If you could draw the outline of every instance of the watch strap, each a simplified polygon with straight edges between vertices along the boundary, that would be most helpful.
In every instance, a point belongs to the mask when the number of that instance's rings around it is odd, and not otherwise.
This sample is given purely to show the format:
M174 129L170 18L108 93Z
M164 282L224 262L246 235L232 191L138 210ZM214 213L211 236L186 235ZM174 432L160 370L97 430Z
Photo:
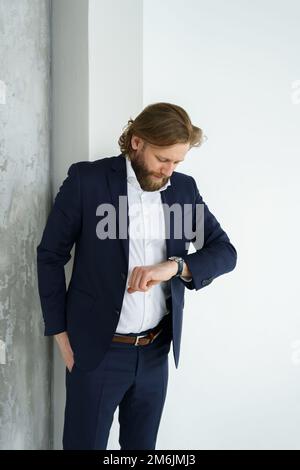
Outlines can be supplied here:
M178 267L177 272L173 277L177 277L181 276L183 271L184 261L181 257L173 256L172 256L167 259L169 260L173 260L177 262L178 263Z

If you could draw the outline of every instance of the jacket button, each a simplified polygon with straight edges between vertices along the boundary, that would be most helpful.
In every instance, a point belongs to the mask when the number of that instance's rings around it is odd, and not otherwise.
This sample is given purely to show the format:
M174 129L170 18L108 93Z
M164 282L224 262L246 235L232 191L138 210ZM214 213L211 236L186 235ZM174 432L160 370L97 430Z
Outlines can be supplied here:
M118 316L120 314L120 310L116 309L115 312Z
M121 276L124 281L126 278L126 274L123 272L121 272Z

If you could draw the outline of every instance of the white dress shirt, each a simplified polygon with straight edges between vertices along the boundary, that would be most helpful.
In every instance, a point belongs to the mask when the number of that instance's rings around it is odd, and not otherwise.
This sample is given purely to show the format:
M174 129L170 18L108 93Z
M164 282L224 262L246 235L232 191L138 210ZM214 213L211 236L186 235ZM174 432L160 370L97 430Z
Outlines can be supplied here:
M129 261L127 282L120 316L116 331L117 334L138 333L153 328L159 323L163 316L170 313L167 308L166 303L166 299L171 295L170 286L170 281L163 281L151 287L148 292L142 292L138 291L131 293L127 293L128 281L134 267L152 265L166 261L167 257L166 249L165 222L163 209L160 192L164 190L171 184L170 180L162 187L158 190L154 191L146 191L142 190L131 164L130 159L126 155L127 185L129 215Z

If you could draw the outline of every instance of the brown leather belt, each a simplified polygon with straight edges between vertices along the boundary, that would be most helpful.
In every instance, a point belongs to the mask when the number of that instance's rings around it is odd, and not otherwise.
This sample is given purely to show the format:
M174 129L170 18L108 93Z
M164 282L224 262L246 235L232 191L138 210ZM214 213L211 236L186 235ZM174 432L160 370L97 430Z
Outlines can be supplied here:
M163 328L161 326L157 326L151 331L146 335L127 336L125 335L114 335L112 339L113 342L119 342L132 344L136 346L140 346L146 345L152 343L157 336L161 333Z

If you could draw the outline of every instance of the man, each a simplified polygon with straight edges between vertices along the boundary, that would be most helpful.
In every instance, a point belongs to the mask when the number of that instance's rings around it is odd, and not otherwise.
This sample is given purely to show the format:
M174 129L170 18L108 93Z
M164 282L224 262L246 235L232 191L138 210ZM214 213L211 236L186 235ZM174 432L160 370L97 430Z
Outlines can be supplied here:
M175 364L178 368L185 288L198 290L208 285L217 277L235 268L237 255L235 249L219 223L203 201L193 178L175 171L178 164L183 161L189 149L200 145L203 139L202 130L192 124L185 110L176 105L168 103L155 103L145 108L135 120L129 120L127 128L118 140L122 154L94 161L72 164L56 198L37 251L39 291L45 325L45 335L54 335L66 366L66 400L63 445L64 449L106 449L109 434L115 410L119 407L120 434L119 439L121 450L154 449L167 391L168 375L168 355L172 341ZM75 243L75 255L71 281L66 290L64 266L71 258L70 251ZM191 240L196 248L194 253L187 254Z

